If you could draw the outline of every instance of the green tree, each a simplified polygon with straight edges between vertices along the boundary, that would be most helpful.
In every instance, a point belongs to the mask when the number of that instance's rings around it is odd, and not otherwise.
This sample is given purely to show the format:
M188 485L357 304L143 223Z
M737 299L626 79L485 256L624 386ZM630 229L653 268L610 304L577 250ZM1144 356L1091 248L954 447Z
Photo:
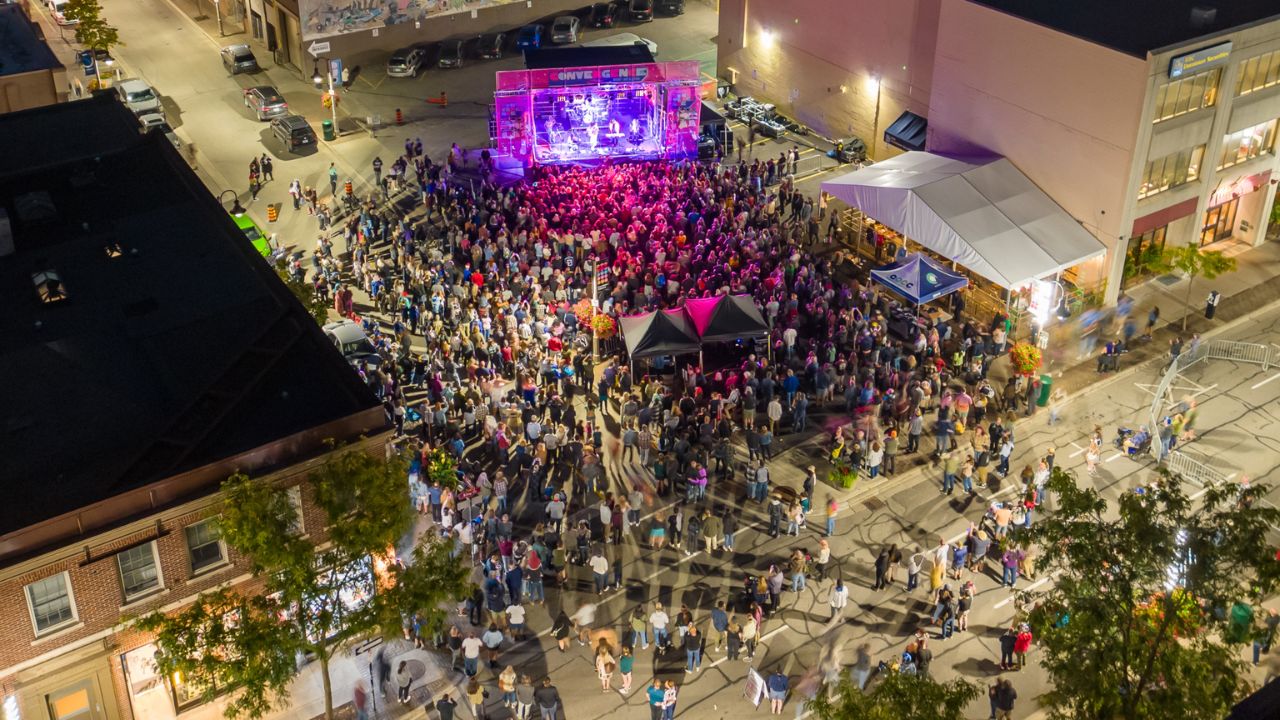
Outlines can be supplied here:
M288 260L282 256L276 262L276 271L281 280L318 324L324 325L328 320L328 314L330 306L316 291L314 286L304 279L300 280L294 278L288 267Z
M290 682L299 672L294 659L299 655L314 657L321 667L327 719L334 717L329 665L336 652L352 641L379 635L389 638L401 635L404 620L417 612L428 633L442 628L447 616L444 603L462 598L469 590L466 568L450 557L450 545L428 537L415 547L404 563L387 563L388 553L412 527L413 517L407 493L406 464L397 457L389 460L352 449L332 454L310 477L317 506L323 511L325 528L299 527L299 512L287 490L237 474L223 483L224 505L216 524L226 544L247 558L263 588L253 595L231 587L203 594L191 605L171 615L155 612L139 620L140 628L156 633L158 667L162 674L181 673L188 684L202 690L209 699L221 691L231 691L225 714L229 718L258 718L287 700Z
M1126 493L1112 506L1093 487L1077 488L1074 476L1056 467L1047 485L1059 509L1040 520L1028 533L1042 550L1041 572L1055 574L1055 584L1034 594L1031 618L1042 665L1051 677L1053 687L1044 697L1053 719L1151 720L1221 717L1250 689L1238 642L1248 634L1232 632L1240 617L1276 588L1280 572L1273 547L1262 540L1280 515L1275 509L1240 505L1235 486L1208 487L1197 504L1184 494L1180 480L1163 473L1146 494ZM1253 492L1265 495L1266 487L1256 486Z
M905 675L892 671L870 686L868 693L861 691L846 677L828 693L819 693L817 697L807 702L806 707L819 720L965 720L965 707L982 693L981 686L959 678L942 684L926 675Z
M76 40L90 50L109 53L112 48L123 45L119 38L117 29L108 24L101 14L103 9L97 0L69 0L63 10L63 15L67 20L76 22L75 29ZM95 70L98 87L101 87L101 77L100 68L95 61Z
M1160 256L1152 259L1150 267L1154 272L1165 273L1179 271L1187 277L1188 282L1184 303L1190 308L1193 286L1197 277L1201 276L1211 280L1224 273L1233 271L1238 266L1235 258L1226 256L1220 251L1201 251L1196 245L1185 245L1164 249ZM1183 314L1182 331L1186 332L1188 313Z

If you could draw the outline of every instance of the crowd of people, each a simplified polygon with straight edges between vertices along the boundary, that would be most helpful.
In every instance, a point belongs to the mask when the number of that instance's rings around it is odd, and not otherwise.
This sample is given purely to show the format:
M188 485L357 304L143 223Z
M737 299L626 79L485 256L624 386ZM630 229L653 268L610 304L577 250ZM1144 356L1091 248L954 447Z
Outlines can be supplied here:
M330 169L330 207L312 187L301 190L294 205L317 216L320 234L311 258L291 257L292 271L333 303L334 312L362 324L380 357L358 370L384 404L413 463L414 503L476 568L477 589L464 610L471 631L457 627L431 640L452 650L467 677L476 682L486 653L505 705L528 718L535 702L552 718L559 696L498 662L500 646L524 638L527 607L544 605L547 585L601 595L622 585L623 542L644 541L657 553L731 552L743 520L742 493L769 519L769 534L799 536L815 513L826 520L813 528L833 535L840 508L810 465L801 492L789 493L770 478L770 461L790 437L807 433L810 413L822 412L850 420L826 429L832 464L871 475L895 473L904 455L932 455L943 470L942 492L984 486L990 473L1008 474L1015 412L1035 412L1037 387L1011 382L997 389L986 380L989 366L1004 350L1010 327L1006 317L971 318L959 296L947 321L924 319L897 337L888 330L898 303L865 282L855 256L832 242L840 232L836 219L794 187L794 158L759 159L734 165L655 162L533 168L519 184L498 185L490 174L462 181L466 157L456 146L442 163L423 155L421 143L408 142L386 175L378 161L375 192L362 198ZM636 608L621 634L596 625L593 602L558 614L551 633L562 651L575 638L592 651L604 691L620 670L623 692L631 692L631 664L638 651L684 649L687 673L699 672L702 654L724 646L729 659L749 660L784 592L819 583L835 618L844 611L849 592L824 538L744 580L744 593L721 602L706 619L650 601ZM595 360L575 304L592 293L593 277L609 268L599 311L610 317L680 306L685 299L728 293L751 295L772 330L766 345L741 348L714 368L686 362L672 372L636 371L607 344L603 363ZM953 590L934 573L959 581L1003 537L976 528L961 547L907 555L908 590L927 566L942 637L965 628L973 581ZM428 481L425 467L440 450L456 458L461 483L456 489ZM672 717L679 688L666 685L646 691L655 717ZM878 588L890 584L902 554L894 547L875 561ZM1028 525L1040 478L1033 472L1017 518ZM910 663L927 668L927 639L911 638ZM769 679L770 704L787 695L783 676ZM865 685L868 662L860 657L852 672ZM1011 546L1016 574L1027 553Z

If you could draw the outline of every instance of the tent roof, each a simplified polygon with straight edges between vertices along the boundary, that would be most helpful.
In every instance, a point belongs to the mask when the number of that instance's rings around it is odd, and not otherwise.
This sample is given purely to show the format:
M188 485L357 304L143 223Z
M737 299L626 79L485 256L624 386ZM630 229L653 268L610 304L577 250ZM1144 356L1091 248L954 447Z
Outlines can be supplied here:
M1002 286L1015 288L1104 253L1105 247L1006 158L969 162L925 152L908 152L822 184L822 189L893 229Z
M634 358L692 353L697 353L700 347L694 327L682 310L665 310L619 318L619 324L629 355Z
M686 300L683 306L702 342L714 342L753 338L768 334L769 328L751 297L743 295L731 296L720 295L711 297Z
M915 253L902 260L871 271L873 279L916 304L925 303L959 290L968 285L968 279L943 268L928 257L920 253Z

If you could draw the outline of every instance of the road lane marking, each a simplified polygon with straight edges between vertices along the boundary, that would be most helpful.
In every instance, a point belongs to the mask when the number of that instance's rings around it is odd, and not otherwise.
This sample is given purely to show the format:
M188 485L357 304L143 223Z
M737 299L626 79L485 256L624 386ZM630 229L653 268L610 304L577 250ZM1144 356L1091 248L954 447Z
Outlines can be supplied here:
M1106 459L1105 462L1109 463L1119 458L1124 457L1124 453L1116 453L1116 454Z
M1280 378L1280 372L1266 379L1255 384L1251 386L1251 389L1257 389L1279 378Z
M1044 584L1059 574L1059 571L1056 571L1043 577L1022 590L1022 592L1029 592ZM1012 602L1016 596L1016 592L992 607L995 609L999 609Z

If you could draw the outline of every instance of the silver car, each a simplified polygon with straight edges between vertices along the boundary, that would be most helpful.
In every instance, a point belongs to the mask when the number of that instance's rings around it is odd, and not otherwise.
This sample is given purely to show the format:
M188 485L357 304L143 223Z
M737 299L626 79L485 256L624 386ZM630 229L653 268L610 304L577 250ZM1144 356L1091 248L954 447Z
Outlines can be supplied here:
M576 16L563 16L555 18L551 28L550 39L553 44L567 44L577 42L579 33L580 21Z
M130 79L119 83L116 87L117 91L125 105L136 115L143 115L153 113L163 114L163 110L158 97L153 90L146 82L136 79Z
M425 54L421 48L403 48L393 52L387 63L387 75L391 77L401 77L416 78L425 62Z
M237 44L222 48L220 52L223 64L227 71L233 74L244 73L256 73L260 71L258 62L250 47L246 44Z
M288 104L273 86L258 86L249 88L244 91L244 103L255 115L259 121L264 121L289 114Z
M359 323L346 319L325 324L322 328L326 336L353 367L359 370L366 367L376 369L381 365L382 359Z

